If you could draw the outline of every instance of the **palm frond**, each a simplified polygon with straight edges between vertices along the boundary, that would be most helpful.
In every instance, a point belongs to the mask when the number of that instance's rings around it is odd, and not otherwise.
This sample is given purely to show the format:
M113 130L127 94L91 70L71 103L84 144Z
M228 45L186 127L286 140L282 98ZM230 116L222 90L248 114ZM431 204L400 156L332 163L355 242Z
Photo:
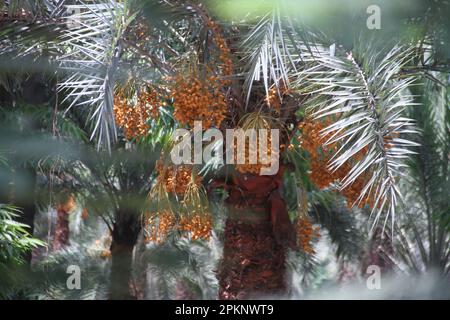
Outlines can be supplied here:
M97 256L90 254L85 248L70 247L54 252L50 254L36 264L33 276L31 280L33 285L28 291L30 296L41 300L86 300L103 299L107 296L106 293L108 283L107 262L99 260ZM67 267L73 265L80 267L82 271L81 285L80 289L72 290L67 287Z
M353 260L357 260L361 253L363 248L362 247L365 239L359 227L356 212L351 212L349 209L341 199L336 199L329 205L325 205L319 202L319 203L313 205L312 211L316 221L319 224L328 231L328 235L331 241L336 247L336 257L339 259L352 261Z
M397 251L396 262L405 269L418 272L433 268L443 273L448 272L450 267L450 242L449 227L450 201L448 195L450 180L448 155L450 134L448 128L449 124L448 93L448 80L441 75L436 75L444 86L427 79L422 80L423 86L414 88L414 92L417 96L416 100L422 104L421 108L412 109L409 113L414 120L421 134L414 137L416 142L420 143L419 152L411 157L407 162L408 168L408 179L400 186L404 193L406 201L405 210L407 214L396 230L398 240L396 246Z
M62 22L67 13L63 4L68 0L40 0L38 1L8 1L4 10L0 9L2 16L0 20L1 29L0 34L0 55L4 55L7 58L14 59L32 56L47 50L55 49L53 46L57 37L63 33L66 28Z
M242 42L242 48L245 54L244 61L245 61L244 72L246 75L245 84L245 88L247 92L247 105L249 100L252 87L255 82L261 82L264 86L267 95L273 83L277 88L289 85L289 77L290 71L296 71L296 62L300 59L298 45L292 36L293 28L288 28L289 24L283 22L284 16L279 8L275 8L272 12L265 14L256 25L252 27Z
M324 273L327 261L321 261L316 255L309 255L302 252L297 252L291 251L288 255L286 263L287 269L289 270L292 280L290 289L292 298L297 299L304 297L309 290L319 286L324 279Z
M422 104L423 107L410 110L410 117L416 121L416 125L420 130L420 134L415 138L416 142L420 144L419 152L411 157L407 163L409 168L411 178L414 185L418 188L419 192L418 196L424 198L424 204L430 206L429 210L436 211L442 211L445 204L448 200L446 193L449 181L449 162L448 158L450 139L449 120L448 97L448 83L445 87L429 80L424 80L424 85L413 92L417 94L417 101ZM443 76L439 76L443 82L448 82Z
M98 147L105 145L109 148L111 143L115 141L117 135L113 111L113 91L122 48L121 38L128 24L133 20L134 16L131 12L130 1L119 1L109 0L107 1L94 1L87 4L82 1L78 1L79 4L66 6L75 13L67 18L67 22L71 27L69 31L60 38L62 46L68 46L67 53L59 58L61 67L67 74L67 78L59 85L59 89L67 91L66 100L70 100L69 108L76 106L88 106L90 110L90 118L93 124L91 139L98 137Z
M217 267L220 249L218 239L214 237L214 239L208 243L192 242L186 239L179 239L170 244L166 244L162 246L155 246L148 249L145 254L145 261L148 263L154 285L153 289L155 297L174 297L175 286L176 282L180 280L187 281L192 289L196 288L198 293L202 299L215 299L217 294L218 286L218 282L213 270Z
M395 206L401 202L402 196L397 185L397 180L402 174L402 170L405 166L403 162L412 152L410 148L419 145L403 137L417 132L413 126L413 121L404 115L405 109L416 104L408 90L415 80L415 76L402 74L402 70L412 62L416 52L416 47L397 45L387 51L376 52L374 47L362 45L353 52L331 54L326 50L315 50L315 62L312 67L302 72L297 84L304 87L304 82L309 83L303 92L314 95L309 106L317 120L327 117L337 120L322 131L327 137L326 145L338 144L337 151L331 159L329 165L332 170L337 170L346 163L353 164L352 168L343 179L338 187L342 190L349 186L360 177L368 177L356 203L360 203L369 198L373 198L373 209L371 213L374 217L372 229L379 221L383 212L386 212L386 221L389 216L393 225L395 218ZM362 159L356 159L356 155L363 153Z

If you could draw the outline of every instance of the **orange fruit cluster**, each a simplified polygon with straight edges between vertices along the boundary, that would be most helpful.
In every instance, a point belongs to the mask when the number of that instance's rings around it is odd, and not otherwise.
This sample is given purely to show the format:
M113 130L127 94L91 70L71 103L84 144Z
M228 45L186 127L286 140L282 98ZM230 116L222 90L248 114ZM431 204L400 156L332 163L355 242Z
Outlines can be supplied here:
M102 250L100 254L100 258L105 259L112 257L110 256L112 255L110 250L106 249Z
M311 171L310 176L311 182L315 184L319 189L323 189L327 187L332 183L341 177L341 173L337 171L333 172L328 168L328 159L320 159L311 157Z
M200 239L205 240L209 240L210 238L212 227L212 219L210 215L206 214L195 214L191 216L184 216L180 219L180 223L179 230L185 232L190 233L192 240L196 240Z
M230 84L230 80L229 78L233 72L233 64L229 47L225 39L223 38L221 30L218 24L210 19L206 23L207 27L211 29L213 33L213 38L219 50L219 57L220 63L221 73L224 77L228 77L228 79L222 79L221 84L225 86Z
M84 221L85 220L89 217L89 212L87 208L83 208L81 215L81 217Z
M276 88L274 87L269 90L268 95L266 98L266 102L268 106L272 108L277 112L279 113L281 109L282 102Z
M148 216L145 224L146 236L145 240L147 243L152 242L159 244L165 241L170 232L177 230L183 233L183 236L189 236L193 240L209 240L211 235L212 225L212 219L210 215L204 214L183 215L181 218L177 218L172 212L161 212L156 215Z
M169 233L176 230L183 232L183 236L187 237L188 235L193 240L209 240L211 235L212 225L212 219L210 215L200 214L195 214L191 216L184 216L179 219L172 213L168 212L164 212L146 219L145 229L146 233L145 242L148 243L153 242L158 244L162 243L166 240Z
M298 126L302 133L300 139L300 146L308 152L311 165L310 179L318 188L323 189L331 185L332 183L342 181L350 171L352 167L351 163L347 162L334 171L329 169L328 164L334 152L338 151L338 147L335 143L324 147L323 143L328 139L328 135L323 137L320 132L331 123L331 119L327 119L323 121L317 120L316 122L308 118ZM350 185L341 191L342 195L347 199L347 204L350 206L356 202L361 192L365 185L367 176L362 174ZM366 204L373 205L373 198L368 194L357 206L362 207ZM353 157L356 160L360 160L369 149L365 148Z
M161 159L157 164L157 169L159 174L156 184L150 193L150 198L153 202L156 208L153 212L147 212L145 215L145 222L146 242L151 242L160 243L166 240L168 235L172 231L181 231L183 236L189 236L193 240L202 239L207 241L210 237L212 226L212 219L208 211L208 203L205 190L201 184L201 177L191 168L182 167L178 166L177 169L182 168L183 183L179 186L179 180L172 175L166 175L167 172L173 172L173 166L164 166ZM168 192L173 192L179 195L183 195L180 208L181 214L175 214L172 210Z
M251 145L247 139L245 146L245 164L236 164L236 169L241 173L246 174L252 174L259 175L262 168L270 168L271 164L263 164L260 158L260 154L259 150L260 144L260 138L258 137L256 145ZM267 152L264 156L270 159L273 151L271 149L271 139L268 135L266 144L267 148ZM250 152L256 153L257 164L250 164ZM243 152L237 149L237 144L235 144L235 163L237 163L237 156L238 152Z
M256 143L249 141L246 136L245 145L245 150L239 150L240 145L238 145L236 141L232 141L235 153L234 158L237 171L250 174L260 174L262 168L270 168L272 159L279 160L279 152L284 148L280 145L280 150L273 150L270 130L277 127L278 125L274 117L269 114L257 112L251 112L253 113L248 113L239 121L239 128L245 131L250 130L254 130L257 135L256 138ZM260 150L264 137L259 134L260 129L264 129L268 131L266 138L266 150L261 155ZM238 155L244 151L244 164L237 164ZM256 163L250 163L250 160L255 160L250 157L251 153L252 156L256 154ZM262 161L265 157L268 161Z
M308 217L302 217L300 216L297 221L296 228L297 234L298 244L301 250L308 254L314 254L315 252L312 246L312 241L315 239L320 238L320 227L314 227L311 221Z
M213 39L219 51L219 55L217 63L213 62L206 66L204 71L195 70L190 72L186 77L179 73L175 78L172 87L172 92L174 111L174 118L181 124L193 127L195 121L202 121L202 125L205 130L211 127L219 127L224 119L227 111L227 106L226 95L223 89L231 84L231 76L233 72L233 64L229 48L221 33L220 27L213 21L209 19L206 23L207 27L211 29L213 34Z
M170 211L165 211L161 212L158 212L158 214L154 215L147 214L145 223L146 237L146 242L154 242L159 244L163 242L167 239L168 234L174 229L177 223L177 220L174 214Z
M310 157L314 157L315 158L319 157L319 151L326 151L331 148L328 146L324 149L322 145L327 140L327 136L322 136L321 131L322 130L331 124L331 120L327 119L323 121L317 120L312 120L311 118L307 118L299 124L298 128L301 130L300 145L304 150L308 152Z
M158 160L156 164L156 168L158 175L157 180L163 183L167 191L179 195L183 195L185 192L188 185L191 180L192 176L192 167L185 165L180 165L176 166L172 165L164 165L162 161ZM199 175L195 175L196 183L201 184L203 178Z
M393 139L398 138L399 136L398 132L392 132L391 134L387 135L383 138L383 144L385 149L390 149L394 146L393 143Z
M278 113L280 113L282 102L283 97L288 93L288 88L284 85L283 81L278 89L276 86L272 86L269 90L268 94L265 99L267 105L273 109Z
M77 206L76 201L73 195L69 195L65 200L65 201L59 204L57 208L57 210L63 211L67 213L69 213L75 209L76 209Z
M366 183L366 176L363 174L356 179L353 183L341 191L342 195L347 199L347 204L349 208L355 203L356 203ZM369 207L373 208L375 204L375 200L372 194L366 195L359 204L358 202L357 205L360 208L367 204Z
M210 75L204 80L200 79L195 72L187 77L180 75L176 75L175 83L172 90L174 113L174 117L181 125L188 125L192 128L194 125L194 121L202 121L202 128L207 129L214 126L219 127L224 119L227 109L225 94L221 92L221 88L216 75Z
M164 181L157 179L156 183L152 188L149 194L149 205L151 205L151 209L144 213L144 222L145 242L151 242L160 243L164 241L169 233L174 227L176 224L176 217L172 209L172 206L165 186Z
M145 115L146 113L148 119L150 117L156 119L159 115L159 109L162 105L166 104L165 103L161 101L161 97L159 93L155 90L154 90L147 88L148 89L144 91L139 94L138 101L138 105L139 105L141 109L145 110Z
M134 138L138 139L146 135L150 127L147 122L151 118L157 118L159 114L159 108L161 104L161 99L157 91L146 88L148 89L140 93L137 99L137 103L133 106L127 99L124 93L122 92L117 93L114 98L114 111L116 124L124 130L125 137L130 140Z
M212 228L212 219L208 209L209 206L206 192L203 186L196 181L195 176L193 176L187 187L185 194L182 201L182 205L183 217L180 222L180 231L188 232L186 234L191 236L191 239L195 240L200 239L209 240Z

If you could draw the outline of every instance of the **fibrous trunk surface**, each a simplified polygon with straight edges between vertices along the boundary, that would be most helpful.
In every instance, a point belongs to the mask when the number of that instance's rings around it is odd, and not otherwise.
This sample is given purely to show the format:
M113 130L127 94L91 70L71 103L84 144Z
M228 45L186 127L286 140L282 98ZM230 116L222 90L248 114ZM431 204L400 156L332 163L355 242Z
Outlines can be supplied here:
M229 191L228 204L230 205L229 216L225 226L223 258L219 272L219 299L247 299L255 297L267 297L275 295L283 295L287 288L285 280L286 267L285 262L287 247L295 247L295 232L287 213L286 204L282 198L280 192L283 170L274 176L238 175L233 180L233 184L224 187Z

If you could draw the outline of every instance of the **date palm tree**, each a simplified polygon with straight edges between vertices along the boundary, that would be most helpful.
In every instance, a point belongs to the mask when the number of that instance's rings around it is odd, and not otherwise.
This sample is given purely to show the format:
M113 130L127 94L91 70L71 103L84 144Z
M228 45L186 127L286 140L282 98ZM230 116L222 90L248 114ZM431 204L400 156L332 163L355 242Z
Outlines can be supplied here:
M420 10L410 12L400 21L402 30L397 37L382 38L354 27L344 38L321 22L311 24L310 16L301 15L286 1L263 1L261 6L250 8L236 1L206 4L196 1L136 1L132 0L52 1L36 1L33 6L20 7L21 1L6 1L8 12L0 44L0 54L9 55L11 61L45 55L57 77L58 94L62 97L55 106L80 110L86 119L90 137L99 149L114 154L115 147L125 142L134 146L145 138L121 134L133 124L122 123L115 112L115 106L124 94L126 103L137 106L143 88L149 87L159 94L158 112L169 114L177 121L171 126L192 129L192 120L213 121L210 126L222 131L239 127L280 129L280 170L271 176L262 176L242 167L225 166L212 162L202 165L203 182L210 194L218 188L225 192L229 217L225 225L223 262L219 274L219 297L226 299L244 298L256 295L284 294L287 288L285 280L285 262L288 248L297 249L296 231L292 221L303 219L312 209L311 193L321 190L344 194L350 188L357 188L357 197L347 197L348 205L369 207L371 227L380 226L394 232L399 209L404 202L401 184L407 172L405 164L419 145L414 137L417 133L409 110L417 106L413 89L419 75L435 80L434 72L449 71L448 56L441 44L448 42L448 35L435 30L447 30L442 15L449 5L416 1ZM116 240L126 238L128 258L139 232L138 222L119 206L112 230ZM314 169L315 155L301 143L308 123L322 124L318 157L326 160L321 169ZM310 175L313 170L324 170L334 177L326 186L314 185ZM199 87L208 98L205 106L188 104L189 97ZM104 183L116 188L122 173L114 174L108 165ZM366 13L360 5L355 7L359 24ZM229 19L230 7L247 15ZM417 23L419 34L407 34L411 23ZM114 281L124 293L127 281ZM143 135L148 137L154 131L147 128ZM432 30L426 27L431 20L436 27ZM306 190L307 195L289 200ZM20 17L11 13L21 7ZM143 123L152 125L151 115ZM337 17L347 19L339 9ZM349 6L356 2L346 1Z

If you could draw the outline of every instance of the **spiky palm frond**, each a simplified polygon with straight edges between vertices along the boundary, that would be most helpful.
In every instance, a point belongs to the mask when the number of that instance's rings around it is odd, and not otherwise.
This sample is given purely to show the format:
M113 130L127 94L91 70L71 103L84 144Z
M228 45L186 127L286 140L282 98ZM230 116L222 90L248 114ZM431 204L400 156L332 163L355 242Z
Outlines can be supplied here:
M217 298L219 286L216 272L222 252L223 223L226 218L226 209L222 200L217 198L211 199L210 206L211 213L214 214L214 229L210 241L192 241L186 238L180 238L176 231L169 235L169 240L161 245L153 244L147 245L146 249L143 256L143 261L148 265L147 276L150 280L147 299L156 299L167 298L184 299L179 294L177 285L181 282L185 290L192 298L209 300Z
M36 263L34 267L34 273L31 277L32 287L27 288L27 293L30 299L49 300L84 300L105 299L108 282L107 276L108 274L107 270L108 264L106 260L100 260L97 256L90 253L85 249L86 243L82 246L69 247L49 254ZM74 266L79 267L81 271L80 284L80 288L75 290L69 288L67 284L68 273L67 272L69 266Z
M365 243L363 234L360 229L358 217L357 217L355 212L351 212L342 199L334 199L333 202L328 205L317 203L313 205L312 212L316 222L328 231L328 235L331 241L336 247L336 258L344 260L356 260L360 255L363 249L363 244Z
M47 248L43 250L35 250L33 260L33 270L25 291L30 299L80 300L105 299L107 295L109 268L110 262L107 258L111 239L107 227L99 217L91 213L83 218L82 214L81 197L77 195L77 205L70 214L68 218L69 224L69 243L55 251L54 243L56 230L54 225L57 213L48 202L36 213L34 234L47 242ZM67 280L71 273L67 271L69 266L78 266L80 270L80 289L68 289Z
M443 85L425 79L420 87L415 88L416 100L422 104L421 108L411 110L409 114L416 121L416 125L420 131L420 135L415 137L415 141L419 143L418 153L410 157L408 164L408 179L401 186L407 199L405 207L406 215L397 229L398 237L396 262L405 269L417 272L435 268L441 272L446 273L450 272L450 239L449 228L450 203L448 195L450 184L449 147L450 143L450 122L448 80L441 75L436 75Z
M108 148L116 139L116 129L113 111L113 92L122 49L122 37L127 27L134 18L130 5L130 1L119 1L109 0L107 1L96 1L88 3L79 0L77 5L68 5L67 8L75 12L67 18L67 22L71 27L66 34L62 35L60 39L60 45L68 47L66 53L58 59L62 69L67 73L67 77L59 86L60 90L67 90L66 100L71 100L69 107L78 106L90 106L90 119L94 120L91 138L98 137L98 147L105 143Z
M65 26L61 24L63 16L67 15L64 4L67 0L52 0L22 1L17 0L13 1L6 1L4 8L0 8L1 15L0 24L2 27L0 33L0 55L5 55L10 58L13 59L36 55L37 52L41 54L46 50L55 49L53 45L56 38L64 32Z
M448 156L450 148L450 120L448 79L441 75L437 75L440 79L441 84L428 80L423 80L423 87L413 89L417 100L423 106L409 111L410 117L414 119L420 131L420 135L416 139L420 146L417 154L413 155L407 163L410 171L410 177L415 186L419 187L420 196L424 198L424 204L430 206L429 210L436 211L443 211L448 205L449 200L445 193L448 189L449 177L449 161Z
M148 249L145 254L146 262L149 263L149 275L153 281L153 294L150 298L170 297L175 298L176 284L180 280L189 285L189 289L193 291L194 296L201 299L216 299L218 287L218 282L214 270L217 266L221 249L218 239L214 237L209 243L199 242L192 242L186 239L178 239L172 243L161 246L154 246Z
M306 46L298 41L294 35L296 32L292 25L281 9L276 5L274 10L264 15L257 24L251 27L248 33L244 38L241 46L244 53L244 66L243 71L246 76L244 86L247 93L247 103L248 103L254 82L262 82L267 95L271 86L275 85L278 89L289 86L290 77L293 72L297 71L297 65L301 58L301 51L306 50Z
M8 16L14 16L21 13L25 11L32 13L36 15L42 15L49 16L57 14L62 8L62 6L65 0L36 0L32 1L28 0L5 0L0 5L0 10L3 10L7 12Z
M405 109L416 104L407 89L416 79L410 75L403 75L402 71L411 63L417 50L413 47L397 45L387 51L376 51L374 47L361 42L360 48L352 52L334 52L321 49L314 52L316 62L309 68L301 72L297 84L305 93L313 95L309 106L313 115L319 122L321 118L328 117L337 120L322 131L327 136L326 145L338 145L329 165L332 170L337 170L344 164L350 163L354 165L340 183L339 188L344 189L353 183L360 177L368 177L356 203L361 203L370 196L373 202L374 227L380 219L383 211L386 211L386 221L389 216L393 225L395 218L395 208L401 201L402 196L397 185L397 180L402 174L403 160L413 153L410 149L418 144L404 138L406 134L416 133L413 127L413 121L404 115ZM362 159L356 159L356 155L363 153Z
M321 283L324 277L327 261L321 261L316 255L309 255L302 252L296 252L290 251L286 261L286 265L292 279L290 285L290 293L293 298L297 299L304 296L308 290L314 289L316 287Z

